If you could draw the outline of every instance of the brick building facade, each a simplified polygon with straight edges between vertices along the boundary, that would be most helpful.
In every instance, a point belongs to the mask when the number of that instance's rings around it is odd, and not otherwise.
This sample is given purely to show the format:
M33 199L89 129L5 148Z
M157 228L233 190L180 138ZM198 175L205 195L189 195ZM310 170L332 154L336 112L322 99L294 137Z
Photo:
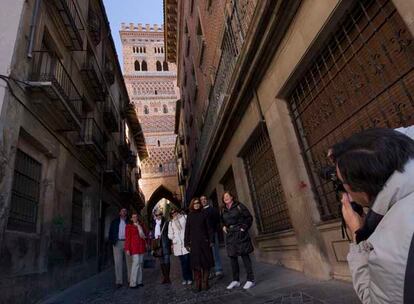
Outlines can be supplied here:
M218 203L224 190L230 190L251 210L255 220L251 233L256 245L255 255L260 260L281 264L321 279L351 279L346 261L348 241L342 238L339 208L331 182L322 180L319 173L327 163L326 152L331 145L359 130L375 127L397 127L414 125L414 65L412 59L414 55L414 2L401 0L339 0L317 1L230 0L204 1L164 0L167 59L177 63L177 77L181 93L181 108L176 118L178 172L187 200L195 195L205 194Z
M149 157L142 162L142 178L140 182L147 202L151 208L162 198L166 198L176 202L180 202L180 195L178 187L176 166L174 152L176 137L174 129L176 102L179 97L179 91L176 85L176 64L165 61L164 38L163 28L156 25L144 25L131 23L127 25L122 23L120 34L123 48L124 70L124 75L130 99L134 105L143 129L149 153Z

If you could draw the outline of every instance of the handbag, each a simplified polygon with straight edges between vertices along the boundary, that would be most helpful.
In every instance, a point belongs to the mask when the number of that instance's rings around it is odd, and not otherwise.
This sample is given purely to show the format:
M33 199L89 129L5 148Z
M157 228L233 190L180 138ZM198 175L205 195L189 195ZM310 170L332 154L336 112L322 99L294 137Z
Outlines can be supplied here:
M154 257L162 257L163 255L163 251L161 241L162 236L164 229L166 225L166 223L165 222L162 228L161 233L161 234L159 239L155 239L151 240L151 244L152 254Z

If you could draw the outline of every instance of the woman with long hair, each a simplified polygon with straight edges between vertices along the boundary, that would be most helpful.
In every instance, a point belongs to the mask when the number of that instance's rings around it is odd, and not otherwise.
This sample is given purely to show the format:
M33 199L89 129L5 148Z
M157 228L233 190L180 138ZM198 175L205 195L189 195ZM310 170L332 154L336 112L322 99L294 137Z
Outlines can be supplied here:
M154 238L152 241L153 256L159 258L162 275L162 284L167 284L171 283L170 278L170 264L171 246L171 242L168 237L168 222L163 215L161 211L158 210L154 216L154 223L153 225L154 229L153 234Z
M240 286L239 269L238 256L242 258L247 274L247 280L243 288L248 289L254 286L254 277L251 260L249 254L253 252L254 249L248 231L252 225L253 219L251 214L245 205L235 200L234 197L230 191L224 191L222 198L224 205L222 214L223 230L226 235L225 240L227 253L231 261L231 264L233 276L233 281L228 285L227 289L232 289Z
M214 262L211 249L213 244L213 231L209 226L207 216L202 210L202 206L200 200L197 198L193 198L190 204L190 212L188 216L185 231L185 246L190 253L191 265L194 274L195 284L195 291L207 290L209 288L208 281L210 268L214 267Z
M132 222L126 225L126 236L124 248L127 255L132 257L132 264L130 276L130 288L137 288L143 286L142 280L143 264L143 259L146 248L146 237L147 231L145 225L139 219L137 213L133 213L131 218Z

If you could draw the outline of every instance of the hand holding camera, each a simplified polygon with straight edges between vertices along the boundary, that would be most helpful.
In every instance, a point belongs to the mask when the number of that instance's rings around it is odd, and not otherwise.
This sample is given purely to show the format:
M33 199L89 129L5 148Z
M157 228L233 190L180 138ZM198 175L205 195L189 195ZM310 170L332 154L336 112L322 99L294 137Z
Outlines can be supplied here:
M355 243L356 239L356 232L363 227L364 223L364 217L359 214L355 211L354 210L352 204L351 206L351 201L352 201L348 193L344 193L343 192L341 201L342 203L342 214L348 230L349 230L351 238Z

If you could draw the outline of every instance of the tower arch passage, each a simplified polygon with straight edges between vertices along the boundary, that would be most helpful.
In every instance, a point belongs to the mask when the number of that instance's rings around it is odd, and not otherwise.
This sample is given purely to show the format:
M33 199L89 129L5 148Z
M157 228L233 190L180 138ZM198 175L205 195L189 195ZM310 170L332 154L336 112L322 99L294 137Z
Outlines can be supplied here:
M152 194L148 200L146 204L146 212L147 218L149 223L151 223L152 211L157 204L163 199L167 200L179 208L181 207L181 202L177 197L175 193L171 191L165 186L164 185L160 185Z

